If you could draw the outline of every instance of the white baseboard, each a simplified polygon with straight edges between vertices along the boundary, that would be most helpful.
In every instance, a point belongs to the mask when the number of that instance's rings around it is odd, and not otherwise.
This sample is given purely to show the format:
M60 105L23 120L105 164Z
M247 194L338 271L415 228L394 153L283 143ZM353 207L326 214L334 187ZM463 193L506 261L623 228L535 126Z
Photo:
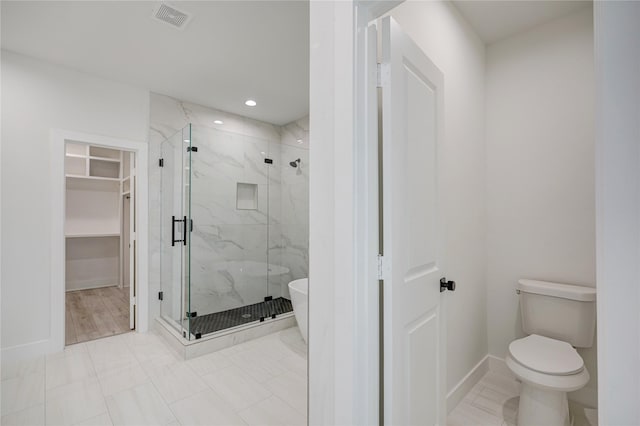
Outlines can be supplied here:
M506 363L504 359L492 355L488 355L489 361L489 370L515 379L515 376Z
M477 364L459 381L447 395L446 401L447 407L447 412L450 413L473 387L490 369L489 362L489 355L487 355Z
M1 350L2 355L1 357L3 362L14 362L20 360L30 359L47 354L50 350L50 342L48 339L4 348Z

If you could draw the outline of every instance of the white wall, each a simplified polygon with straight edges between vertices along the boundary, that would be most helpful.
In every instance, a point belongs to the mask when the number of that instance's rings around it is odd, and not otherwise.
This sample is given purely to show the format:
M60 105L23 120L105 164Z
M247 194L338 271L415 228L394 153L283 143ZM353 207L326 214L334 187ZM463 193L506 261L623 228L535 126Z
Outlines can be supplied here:
M117 285L121 282L120 275L120 241L125 238L109 237L87 238L66 238L65 243L65 285L66 291L70 291ZM72 235L103 233L117 234L121 233L120 206L121 191L119 183L108 182L110 187L90 185L86 182L74 180L66 184L65 229L65 234ZM80 162L85 163L85 159L81 158ZM118 162L112 164L119 166ZM123 257L128 260L128 255Z
M445 270L449 279L457 282L456 292L447 294L447 391L451 390L487 353L487 340L485 262L485 129L484 118L485 96L484 81L485 53L484 44L450 2L407 1L390 12L404 30L423 50L444 74L446 153L445 151L447 229L446 248L447 264Z
M519 307L515 288L518 278L529 278L595 286L594 113L594 58L592 10L586 7L579 12L493 44L487 50L487 239L487 261L489 353L503 359L511 341L522 336ZM592 379L588 386L592 391L591 403L595 403L595 348L581 351Z
M357 314L354 309L354 223L355 196L354 191L354 126L353 77L354 65L353 32L354 18L352 1L336 2L314 2L310 3L310 163L309 308L309 368L308 421L310 425L336 425L359 424L354 406L359 396L354 388L357 365L355 338L355 325Z
M601 337L598 348L599 370L599 425L640 425L640 271L638 267L640 256L640 50L637 45L640 38L640 3L599 1L595 5L595 28L598 120L596 141L597 157L597 266L598 298L598 332Z
M119 285L121 281L120 276L120 237L99 237L97 238L67 238L65 242L65 291L71 291L89 289ZM128 252L123 259L128 257Z
M50 333L50 242L51 228L50 217L49 152L50 130L56 128L142 141L147 140L149 95L147 91L97 78L7 51L2 51L1 97L2 141L1 186L2 206L2 265L1 346L3 350L48 340Z

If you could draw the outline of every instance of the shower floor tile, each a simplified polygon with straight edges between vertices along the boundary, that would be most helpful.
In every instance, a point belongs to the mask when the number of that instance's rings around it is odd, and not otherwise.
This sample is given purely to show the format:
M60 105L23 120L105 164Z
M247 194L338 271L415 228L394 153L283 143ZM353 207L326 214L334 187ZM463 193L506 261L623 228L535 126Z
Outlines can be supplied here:
M191 320L191 324L190 332L193 334L200 333L203 335L257 321L261 318L268 318L275 314L276 316L293 311L291 301L282 297L254 304L216 313L208 314L196 317Z

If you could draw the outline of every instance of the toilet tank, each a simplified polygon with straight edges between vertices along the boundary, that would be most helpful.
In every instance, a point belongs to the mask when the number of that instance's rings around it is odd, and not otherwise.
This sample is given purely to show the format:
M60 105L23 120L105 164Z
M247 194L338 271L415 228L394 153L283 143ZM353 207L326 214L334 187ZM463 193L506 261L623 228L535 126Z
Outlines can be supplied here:
M574 347L592 347L596 321L596 289L589 287L533 280L522 279L518 281L517 290L519 295L523 329L526 334L536 334L556 339L570 343Z

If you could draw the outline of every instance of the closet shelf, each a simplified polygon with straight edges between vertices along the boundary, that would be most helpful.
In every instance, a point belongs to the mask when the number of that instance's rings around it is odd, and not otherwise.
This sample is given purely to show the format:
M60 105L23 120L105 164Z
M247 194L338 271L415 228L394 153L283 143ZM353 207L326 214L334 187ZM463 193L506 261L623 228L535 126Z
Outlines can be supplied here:
M120 159L114 158L95 156L90 156L79 154L66 153L66 157L73 158L78 158L94 160L101 161L109 162L120 163Z
M87 238L106 237L120 237L120 233L83 233L81 234L68 234L67 233L66 238Z
M112 178L67 174L66 177L68 189L95 190L120 191L120 178Z
M114 178L95 176L87 176L79 175L67 174L66 177L69 178L79 179L96 180L109 181L116 182L120 182L120 178Z

